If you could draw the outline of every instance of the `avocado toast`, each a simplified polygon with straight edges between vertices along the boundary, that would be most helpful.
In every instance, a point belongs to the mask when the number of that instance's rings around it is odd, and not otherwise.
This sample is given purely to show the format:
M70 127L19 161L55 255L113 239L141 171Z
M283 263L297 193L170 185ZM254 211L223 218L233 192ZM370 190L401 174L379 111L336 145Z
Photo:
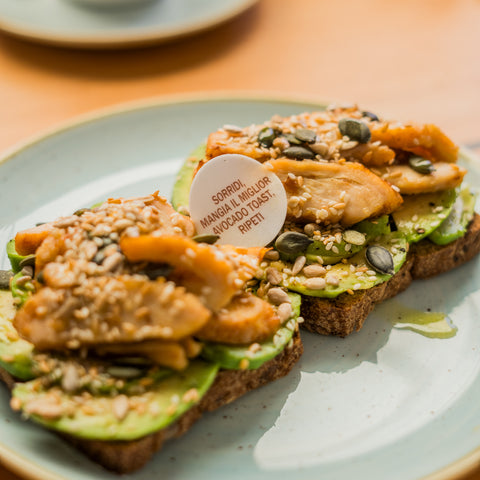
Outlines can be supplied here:
M79 210L73 215L18 233L7 249L13 272L3 272L3 287L10 287L0 291L0 377L12 391L11 406L36 422L57 432L103 466L121 474L141 468L166 440L182 435L204 412L213 410L232 401L248 391L287 374L303 351L298 333L299 297L295 295L260 296L250 287L264 249L240 249L230 246L216 247L195 236L194 226L190 219L174 211L157 193L141 198L111 199L96 208Z
M261 162L278 175L286 190L288 201L287 217L283 229L262 261L261 293L273 287L302 294L303 327L313 332L345 336L360 328L375 304L401 292L416 278L426 278L449 270L471 259L480 249L480 217L474 212L475 196L462 183L466 170L458 165L458 147L434 125L401 124L382 120L375 114L352 107L332 107L325 110L286 117L275 116L265 123L242 128L229 124L210 134L206 144L195 151L180 171L172 199L174 207L187 213L189 184L197 169L214 157L229 153L246 155Z

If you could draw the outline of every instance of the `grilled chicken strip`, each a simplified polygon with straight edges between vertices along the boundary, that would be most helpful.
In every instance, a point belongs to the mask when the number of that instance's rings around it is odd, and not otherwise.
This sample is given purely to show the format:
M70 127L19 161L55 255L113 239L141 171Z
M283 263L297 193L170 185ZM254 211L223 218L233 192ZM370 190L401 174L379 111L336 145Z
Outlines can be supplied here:
M245 282L254 276L263 252L261 248L255 249L257 256L236 254L230 249L223 251L219 248L204 244L200 244L189 238L185 237L163 235L161 236L146 235L137 237L125 237L121 239L120 246L122 251L130 262L138 262L145 261L159 263L167 263L175 269L168 277L185 286L187 290L200 296L208 307L215 311L227 305L233 296L243 287Z
M401 205L402 201L401 195L387 183L361 164L352 162L339 162L332 163L312 161L297 161L286 159L279 159L268 162L272 170L280 178L286 189L288 200L288 206L287 217L293 220L329 224L340 223L345 226L352 225L364 219L390 213Z
M381 123L374 122L370 127L372 142L378 141L394 149L407 151L428 159L434 162L444 162L453 163L457 161L458 157L458 147L436 126L431 124L419 125L413 124L405 125L401 124Z
M235 297L227 306L211 317L207 324L196 334L196 337L202 340L231 344L248 344L254 342L262 342L273 336L280 326L280 320L271 304L257 297L250 293L245 293Z
M384 180L395 186L399 189L401 194L412 194L429 193L454 188L460 185L466 172L465 169L453 163L438 162L433 165L435 169L432 173L426 174L420 173L414 170L407 165L396 165L385 167L379 167L371 170Z
M55 289L47 287L41 289L29 299L17 313L13 323L21 336L35 345L38 350L74 348L99 344L128 343L152 339L174 341L188 337L202 327L210 317L211 313L195 295L186 292L184 288L163 280L150 281L141 276L122 275L117 277L91 277L83 285L70 289Z

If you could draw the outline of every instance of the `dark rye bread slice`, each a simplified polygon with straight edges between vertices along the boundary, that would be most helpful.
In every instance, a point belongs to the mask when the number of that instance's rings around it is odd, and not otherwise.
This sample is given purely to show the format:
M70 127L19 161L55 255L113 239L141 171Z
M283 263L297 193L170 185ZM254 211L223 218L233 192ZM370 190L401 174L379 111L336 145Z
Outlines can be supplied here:
M298 330L294 335L291 343L284 351L255 370L220 370L213 384L198 404L186 412L175 422L166 428L157 432L133 441L98 441L81 439L73 436L61 434L64 439L72 444L93 460L109 470L119 473L128 473L137 470L146 464L155 452L161 449L165 441L182 436L205 412L212 411L235 400L250 391L271 382L288 374L303 353L303 347ZM14 384L13 378L6 372L0 369L0 377L11 390Z
M480 215L475 214L466 234L461 238L445 246L435 245L427 239L411 246L406 262L399 271L388 281L367 290L360 290L351 295L345 292L334 299L330 299L302 296L301 316L305 319L301 326L309 331L325 335L335 335L344 337L361 328L367 317L376 304L397 295L408 287L414 279L425 279L446 272L468 261L480 252Z

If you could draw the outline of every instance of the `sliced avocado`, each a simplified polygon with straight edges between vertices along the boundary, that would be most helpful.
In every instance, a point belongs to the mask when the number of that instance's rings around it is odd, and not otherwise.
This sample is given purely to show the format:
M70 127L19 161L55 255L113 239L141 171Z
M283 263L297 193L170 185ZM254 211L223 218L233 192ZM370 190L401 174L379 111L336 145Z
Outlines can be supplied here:
M280 328L275 335L275 340L271 340L260 344L260 349L254 352L249 350L249 345L245 346L237 346L208 342L204 345L201 356L210 361L218 363L222 369L241 369L245 362L248 361L246 369L254 370L258 368L266 362L281 353L291 339L294 332L296 323L287 322L287 325ZM298 318L300 311L301 297L293 293L289 293L294 314L292 318Z
M474 211L476 199L476 195L471 193L469 189L467 188L461 190L455 201L451 212L442 224L427 237L434 243L440 245L446 245L461 237L466 233L468 226L474 215Z
M27 257L21 255L16 252L15 245L15 239L11 239L7 244L6 248L7 254L8 257L12 267L12 269L14 273L18 273L21 269L20 264L21 261Z
M453 207L457 194L455 189L451 189L440 192L405 196L403 205L397 210L392 215L396 225L397 229L405 235L409 243L415 243L426 237L441 225L450 213Z
M48 428L86 439L108 441L118 441L131 440L142 437L164 428L173 422L202 398L214 381L218 370L218 365L197 360L195 360L183 371L170 376L154 384L145 394L130 396L87 396L69 395L57 387L43 389L41 379L34 380L16 385L12 393L13 401L18 402L23 413Z
M188 209L189 203L189 198L191 183L192 183L195 171L200 161L205 158L206 148L206 144L201 144L193 151L182 166L177 175L173 188L171 200L172 205L177 211L181 211L183 209Z
M383 215L374 219L367 219L360 222L353 226L352 229L356 230L367 235L367 241L379 236L385 235L390 233L389 216L387 215Z
M345 230L340 243L335 243L335 252L331 248L327 250L327 246L321 241L315 241L307 247L306 254L307 262L317 263L317 257L321 257L324 265L336 264L343 258L349 258L364 248L368 241L378 236L384 235L390 233L389 219L387 214L378 218L365 220L354 225ZM363 234L364 239L362 243L360 236L360 241L353 243L349 242L349 237L359 235L352 235L348 232L358 233ZM345 249L349 244L348 250Z
M323 289L313 289L304 287L304 282L308 280L303 274L296 275L293 282L283 285L289 289L295 291L304 295L327 298L333 298L347 291L364 290L384 282L391 278L391 275L382 273L368 274L367 271L374 271L367 263L365 257L366 248L349 258L347 263L338 263L332 266L327 272L326 277L334 278L338 280L338 284L327 283ZM406 259L408 248L408 243L402 233L398 232L393 232L379 238L373 243L385 248L392 254L395 273L401 268ZM358 276L359 269L365 271L363 275Z
M13 298L18 299L18 304L19 306L23 305L33 292L35 288L32 282L29 281L22 285L18 285L17 280L23 276L22 272L17 272L13 277L11 281L11 291Z
M324 259L324 263L337 263L342 258L347 258L364 248L367 241L366 235L352 228L351 230L346 230L346 232L356 232L358 239L356 244L349 243L342 237L341 242L334 244L335 250L331 248L327 250L327 245L320 241L315 241L307 247L306 254L307 261L316 261L316 257L320 256L320 257L328 259L327 262ZM344 248L349 244L348 251ZM336 258L336 262L330 262Z
M0 290L0 366L15 377L24 380L29 380L34 377L32 370L32 357L33 345L30 343L20 338L12 323L13 318L15 314L15 308L12 295L9 291Z

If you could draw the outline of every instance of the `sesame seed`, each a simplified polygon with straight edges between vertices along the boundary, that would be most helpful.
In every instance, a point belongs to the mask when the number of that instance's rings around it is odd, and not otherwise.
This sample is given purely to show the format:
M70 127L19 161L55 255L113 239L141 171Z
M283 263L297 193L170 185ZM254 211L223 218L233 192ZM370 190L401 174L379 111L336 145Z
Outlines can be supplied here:
M249 360L247 358L243 358L240 362L239 364L239 368L242 370L247 370L250 364Z
M186 391L182 397L183 402L187 403L199 401L199 394L197 389L195 388L191 388L187 392Z

